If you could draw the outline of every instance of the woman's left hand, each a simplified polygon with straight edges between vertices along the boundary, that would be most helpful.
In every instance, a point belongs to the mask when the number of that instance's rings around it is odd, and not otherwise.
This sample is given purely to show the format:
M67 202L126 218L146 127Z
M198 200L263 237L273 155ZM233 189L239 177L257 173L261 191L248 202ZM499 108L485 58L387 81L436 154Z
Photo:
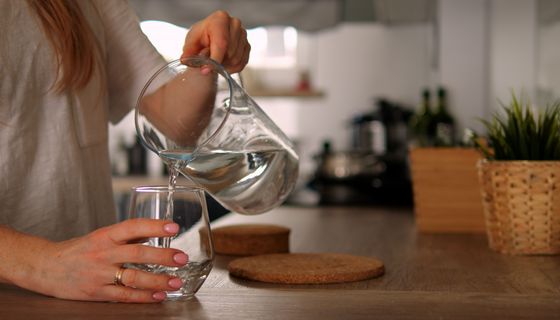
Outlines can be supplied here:
M234 73L239 72L244 68L248 61L251 47L247 39L247 33L239 19L232 17L225 11L216 11L203 20L195 23L187 34L183 48L183 52L181 59L200 54L209 50L209 57L222 64L229 73Z

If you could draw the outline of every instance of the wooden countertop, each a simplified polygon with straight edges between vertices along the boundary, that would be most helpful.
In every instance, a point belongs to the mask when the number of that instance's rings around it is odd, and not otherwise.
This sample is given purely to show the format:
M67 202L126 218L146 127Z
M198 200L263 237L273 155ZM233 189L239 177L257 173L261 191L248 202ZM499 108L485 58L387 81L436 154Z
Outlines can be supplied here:
M518 319L558 319L560 315L560 256L506 256L488 250L485 235L429 235L416 233L412 213L408 210L392 210L365 208L315 208L309 209L282 207L264 215L254 216L229 215L218 220L214 225L221 225L245 222L264 222L285 225L292 229L290 241L292 252L335 252L374 256L384 261L387 274L377 279L344 284L288 286L245 281L229 277L225 268L231 257L218 256L210 276L194 299L183 302L169 302L152 305L78 302L61 300L43 296L7 285L0 285L0 319L270 319Z

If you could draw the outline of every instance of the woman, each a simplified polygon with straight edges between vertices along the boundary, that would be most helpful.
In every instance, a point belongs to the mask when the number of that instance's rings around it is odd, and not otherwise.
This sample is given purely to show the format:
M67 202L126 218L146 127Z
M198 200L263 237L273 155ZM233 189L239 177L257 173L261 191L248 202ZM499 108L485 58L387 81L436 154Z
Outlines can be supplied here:
M157 302L165 299L165 291L178 289L182 282L177 278L121 268L124 262L147 263L180 266L187 263L189 254L173 249L158 249L129 243L132 239L170 236L178 231L178 226L170 221L136 220L115 224L107 141L108 121L118 122L133 106L142 86L155 71L165 63L140 31L137 19L125 1L20 0L0 0L0 25L3 31L0 35L0 164L0 280L44 294L65 299L132 302ZM216 12L192 26L185 40L182 57L206 52L232 73L241 71L248 61L250 47L240 21L223 12Z

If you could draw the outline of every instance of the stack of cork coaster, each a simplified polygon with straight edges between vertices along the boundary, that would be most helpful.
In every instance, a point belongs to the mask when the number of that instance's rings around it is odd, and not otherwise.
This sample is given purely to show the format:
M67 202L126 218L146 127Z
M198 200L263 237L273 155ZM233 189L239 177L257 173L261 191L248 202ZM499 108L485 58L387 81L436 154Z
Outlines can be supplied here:
M282 226L266 224L239 224L214 228L212 232L215 252L219 254L239 256L245 256L231 261L228 266L228 271L232 276L249 280L272 283L287 284L321 284L360 281L381 276L384 272L384 263L375 258L336 253L290 253L289 242L290 229Z
M247 256L277 253L284 253L289 252L289 239L290 229L282 226L266 224L239 224L219 227L212 229L214 249L217 254L243 256Z

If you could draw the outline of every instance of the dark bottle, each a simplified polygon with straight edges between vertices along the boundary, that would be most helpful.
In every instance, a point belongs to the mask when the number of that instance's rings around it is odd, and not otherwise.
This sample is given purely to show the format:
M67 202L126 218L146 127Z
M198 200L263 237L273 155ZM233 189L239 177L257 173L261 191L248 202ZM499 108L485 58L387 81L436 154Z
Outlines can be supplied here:
M146 149L142 144L139 137L137 135L135 144L128 148L129 174L132 175L143 175L147 174L147 153Z
M126 143L124 135L120 134L117 139L117 148L111 156L112 166L113 175L118 176L126 176L129 170L128 155L128 147Z
M430 92L427 88L422 91L422 104L419 112L412 117L411 122L411 128L413 136L415 143L419 146L432 146L435 136L435 128L433 120L433 114L430 107Z
M322 155L325 156L331 154L331 142L329 140L325 140L324 142L323 140L322 151Z
M446 90L440 86L437 93L437 109L434 115L433 119L435 126L435 146L454 146L456 141L455 136L455 121L452 115L448 111Z

